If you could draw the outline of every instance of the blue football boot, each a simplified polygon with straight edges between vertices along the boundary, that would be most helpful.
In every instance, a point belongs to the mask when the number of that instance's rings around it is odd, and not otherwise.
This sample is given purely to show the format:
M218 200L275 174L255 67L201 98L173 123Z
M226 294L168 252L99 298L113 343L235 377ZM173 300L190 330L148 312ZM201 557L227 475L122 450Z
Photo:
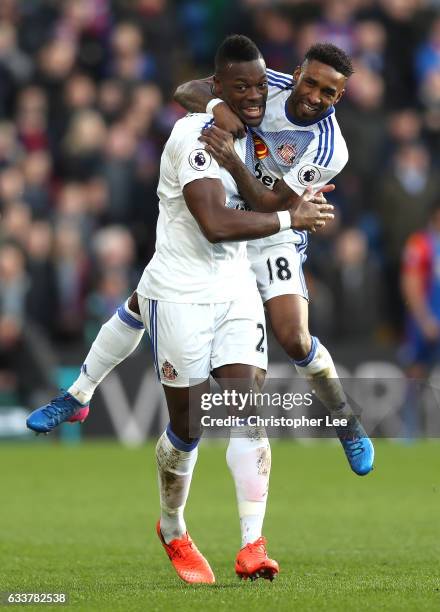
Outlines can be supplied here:
M358 475L362 476L367 474L373 469L374 459L374 447L365 430L356 416L349 417L347 426L336 426L335 428L340 441L343 447L346 456L352 470Z
M28 428L38 433L48 433L65 421L74 422L83 422L87 417L89 410L88 405L82 404L66 391L64 394L57 397L52 400L47 404L33 411L27 418L26 423Z

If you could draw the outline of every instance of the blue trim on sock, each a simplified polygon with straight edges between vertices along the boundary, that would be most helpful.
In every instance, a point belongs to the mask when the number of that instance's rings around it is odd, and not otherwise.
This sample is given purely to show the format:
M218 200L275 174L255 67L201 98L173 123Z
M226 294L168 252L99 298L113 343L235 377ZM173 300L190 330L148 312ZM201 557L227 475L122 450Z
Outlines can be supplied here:
M311 350L310 351L306 358L300 361L298 361L292 360L295 365L301 367L305 367L311 363L315 357L319 342L317 338L312 336L311 338L312 342Z
M125 305L122 305L118 308L117 313L122 322L135 329L144 329L143 323L137 319L132 315L125 309Z
M169 440L173 446L177 449L181 451L190 452L196 448L200 440L200 438L195 439L193 442L189 443L182 441L179 437L175 435L171 428L170 423L169 423L166 429L166 433Z

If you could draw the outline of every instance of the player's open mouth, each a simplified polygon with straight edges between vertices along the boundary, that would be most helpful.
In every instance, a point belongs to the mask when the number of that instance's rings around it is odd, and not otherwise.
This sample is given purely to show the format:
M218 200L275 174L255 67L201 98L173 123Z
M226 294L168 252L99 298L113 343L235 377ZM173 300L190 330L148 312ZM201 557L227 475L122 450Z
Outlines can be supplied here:
M303 101L302 100L301 105L306 114L315 115L320 112L320 108L316 106L312 106L307 103Z
M242 110L242 114L248 118L251 119L259 119L263 114L263 107L261 106L254 106L250 107L244 108Z

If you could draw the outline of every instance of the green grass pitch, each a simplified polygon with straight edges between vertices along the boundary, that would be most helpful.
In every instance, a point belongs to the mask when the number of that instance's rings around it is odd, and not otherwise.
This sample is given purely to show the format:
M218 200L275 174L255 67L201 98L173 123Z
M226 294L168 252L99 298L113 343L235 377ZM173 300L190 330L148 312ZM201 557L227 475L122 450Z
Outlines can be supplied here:
M240 582L234 575L234 558L239 546L239 529L232 481L226 466L224 444L202 445L186 515L190 533L213 567L218 582L213 586L187 586L177 578L154 532L158 506L153 443L135 451L112 443L85 443L76 447L61 446L53 439L34 444L2 444L0 455L2 493L0 507L0 592L67 592L70 598L68 609L113 611L248 610L326 610L440 610L440 443L435 441L406 445L381 441L376 443L376 470L364 479L351 474L339 445L328 443L308 445L274 442L270 498L265 525L270 554L280 562L281 573L275 581ZM9 609L43 609L46 605L12 605Z

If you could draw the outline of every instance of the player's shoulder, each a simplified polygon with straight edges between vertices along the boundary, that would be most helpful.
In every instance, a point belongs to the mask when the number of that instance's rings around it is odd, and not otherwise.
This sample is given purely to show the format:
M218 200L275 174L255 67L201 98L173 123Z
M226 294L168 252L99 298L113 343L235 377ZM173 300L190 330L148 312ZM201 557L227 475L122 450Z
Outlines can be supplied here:
M349 156L347 145L342 133L335 114L334 109L330 113L324 117L315 124L314 163L339 172L347 163Z
M177 121L174 126L169 139L176 140L181 140L191 134L195 134L199 135L204 128L209 126L213 123L214 119L212 114L204 113L190 113Z
M163 156L164 163L167 170L182 172L187 172L194 176L194 170L201 179L209 168L209 172L217 178L218 170L218 164L205 149L204 145L199 139L202 130L210 125L214 120L212 114L200 113L195 113L186 116L176 122L164 149Z
M267 68L266 70L267 78L268 83L269 87L273 87L280 90L291 90L293 87L293 76L286 73Z
M292 74L290 75L267 68L266 72L268 85L268 103L274 103L278 100L285 100L290 94L294 86Z

